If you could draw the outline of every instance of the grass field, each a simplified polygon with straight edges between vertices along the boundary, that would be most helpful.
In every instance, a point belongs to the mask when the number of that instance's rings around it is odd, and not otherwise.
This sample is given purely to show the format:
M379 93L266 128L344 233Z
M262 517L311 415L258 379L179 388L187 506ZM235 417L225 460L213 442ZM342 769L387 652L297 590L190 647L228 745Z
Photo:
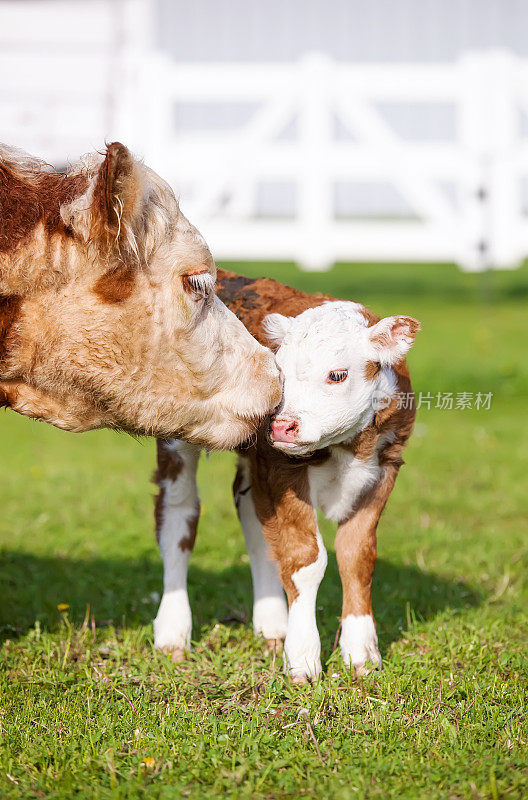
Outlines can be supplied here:
M0 630L2 653L0 673L0 798L298 798L504 798L528 798L528 632L526 574L528 559L528 368L527 345L528 271L469 277L448 266L342 266L325 275L300 273L289 265L251 265L245 273L270 275L308 290L321 290L363 301L380 313L409 313L424 325L409 359L417 392L493 392L491 410L421 410L404 466L380 526L374 600L384 671L355 681L332 651L340 610L340 591L333 547L333 526L322 523L330 561L317 603L326 674L314 687L291 686L251 632L250 569L231 501L232 454L218 454L202 462L200 477L204 514L190 573L190 592L195 621L193 654L179 666L152 650L152 622L163 577L151 523L154 443L103 432L75 436L7 414L0 415Z

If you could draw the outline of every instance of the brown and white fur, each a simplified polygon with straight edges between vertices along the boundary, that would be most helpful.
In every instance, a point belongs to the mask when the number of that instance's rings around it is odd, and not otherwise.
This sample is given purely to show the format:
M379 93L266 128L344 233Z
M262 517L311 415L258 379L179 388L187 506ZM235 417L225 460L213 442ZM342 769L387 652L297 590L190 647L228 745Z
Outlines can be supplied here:
M343 590L340 646L344 662L361 675L370 665L382 666L371 603L371 585L376 556L376 528L402 462L402 451L411 432L415 414L414 403L399 404L396 395L400 392L412 397L408 371L403 357L411 345L419 326L412 318L399 316L380 320L363 306L319 295L311 296L266 279L252 280L219 270L218 294L262 343L273 343L284 380L284 397L270 423L260 428L255 444L239 450L239 464L234 486L235 501L250 557L254 592L253 626L266 640L284 640L285 666L293 680L304 681L316 677L321 670L320 645L315 613L317 592L328 558L317 526L316 507L338 524L335 546ZM194 541L200 511L195 479L200 449L174 440L158 441L156 527L165 569L164 593L154 626L156 646L180 656L190 646L191 618L186 586L187 565Z
M211 447L233 447L249 436L262 416L270 412L281 397L278 374L271 352L257 343L214 293L216 268L206 243L182 213L170 187L119 143L109 144L104 155L94 154L62 174L18 151L0 145L0 405L71 431L82 431L105 426L161 436L175 435Z

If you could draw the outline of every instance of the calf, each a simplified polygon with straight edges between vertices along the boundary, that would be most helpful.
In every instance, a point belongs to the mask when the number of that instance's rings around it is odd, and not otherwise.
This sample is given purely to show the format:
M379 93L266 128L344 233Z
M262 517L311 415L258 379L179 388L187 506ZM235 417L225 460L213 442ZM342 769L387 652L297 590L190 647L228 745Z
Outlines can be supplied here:
M219 295L261 342L272 344L284 381L284 396L272 419L259 429L255 442L238 450L239 464L234 486L235 501L251 561L254 595L253 623L255 632L274 642L284 640L285 666L292 679L303 683L320 673L320 643L316 623L316 596L328 559L317 524L316 507L338 524L335 546L343 590L340 646L344 661L362 675L370 665L381 666L371 602L371 585L376 556L376 528L402 462L402 451L414 425L415 409L404 355L410 348L420 325L414 318L399 316L380 319L358 303L339 301L323 295L310 296L263 278L255 281L219 270ZM199 449L172 439L158 442L158 452L156 526L165 569L164 593L154 626L156 646L181 657L190 644L191 618L186 587L187 564L194 544L199 513L196 477ZM401 404L397 394L402 393L407 402Z
M206 243L182 213L170 187L119 143L109 144L104 155L94 154L62 175L24 154L0 145L0 405L75 432L105 426L161 436L175 435L211 447L233 447L252 434L259 419L270 412L281 397L278 374L271 352L257 343L214 293L216 268Z

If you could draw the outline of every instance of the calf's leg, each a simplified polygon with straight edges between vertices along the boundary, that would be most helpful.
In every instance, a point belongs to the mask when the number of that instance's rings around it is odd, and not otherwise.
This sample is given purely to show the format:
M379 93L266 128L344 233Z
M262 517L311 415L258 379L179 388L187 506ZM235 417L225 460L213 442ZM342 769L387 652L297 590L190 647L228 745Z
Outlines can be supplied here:
M302 683L316 678L321 673L320 650L320 640L316 620L316 601L318 589L327 565L327 554L316 523L310 534L303 542L296 541L295 551L279 562L282 577L289 603L289 612L287 632L284 646L285 666L287 672L294 681ZM289 547L288 536L291 531L286 530L284 534L285 546ZM292 568L292 555L296 560Z
M275 562L271 559L261 525L256 513L252 493L249 466L244 458L240 458L233 489L234 499L245 540L251 565L254 601L253 608L253 624L254 632L266 639L270 649L282 645L287 632L288 616L287 606Z
M339 524L335 543L337 560L343 588L343 599L340 644L343 661L349 666L353 666L356 674L360 675L368 673L367 662L381 669L381 656L379 652L376 630L372 609L371 596L372 578L377 556L376 528L381 514L394 485L398 469L393 466L387 466L380 482L370 490L360 502L354 513L346 520Z
M289 612L284 651L284 663L286 671L294 681L303 682L317 677L321 670L320 655L320 642L316 621L316 600L318 588L326 569L327 555L317 525L316 513L311 501L306 466L293 464L273 452L269 446L264 446L251 459L251 491L255 509L272 557L278 565L280 578L288 599Z
M200 452L198 447L176 440L158 440L158 467L154 478L159 488L155 511L156 530L164 567L164 590L157 616L154 622L154 642L156 647L172 655L173 660L180 660L190 647L192 619L187 590L187 572L189 559L194 546L200 510L196 481L196 474Z

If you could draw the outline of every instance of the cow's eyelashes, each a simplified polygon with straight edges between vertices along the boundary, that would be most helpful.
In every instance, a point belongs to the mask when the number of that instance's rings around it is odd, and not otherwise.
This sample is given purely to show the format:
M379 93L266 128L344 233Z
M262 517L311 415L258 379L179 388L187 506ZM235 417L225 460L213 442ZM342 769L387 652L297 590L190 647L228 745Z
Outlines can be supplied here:
M205 272L187 274L183 276L183 283L185 290L191 293L195 296L195 299L205 299L211 295L214 290L214 278L209 272L203 271Z
M345 381L348 376L348 370L335 370L328 373L327 383L341 383Z

